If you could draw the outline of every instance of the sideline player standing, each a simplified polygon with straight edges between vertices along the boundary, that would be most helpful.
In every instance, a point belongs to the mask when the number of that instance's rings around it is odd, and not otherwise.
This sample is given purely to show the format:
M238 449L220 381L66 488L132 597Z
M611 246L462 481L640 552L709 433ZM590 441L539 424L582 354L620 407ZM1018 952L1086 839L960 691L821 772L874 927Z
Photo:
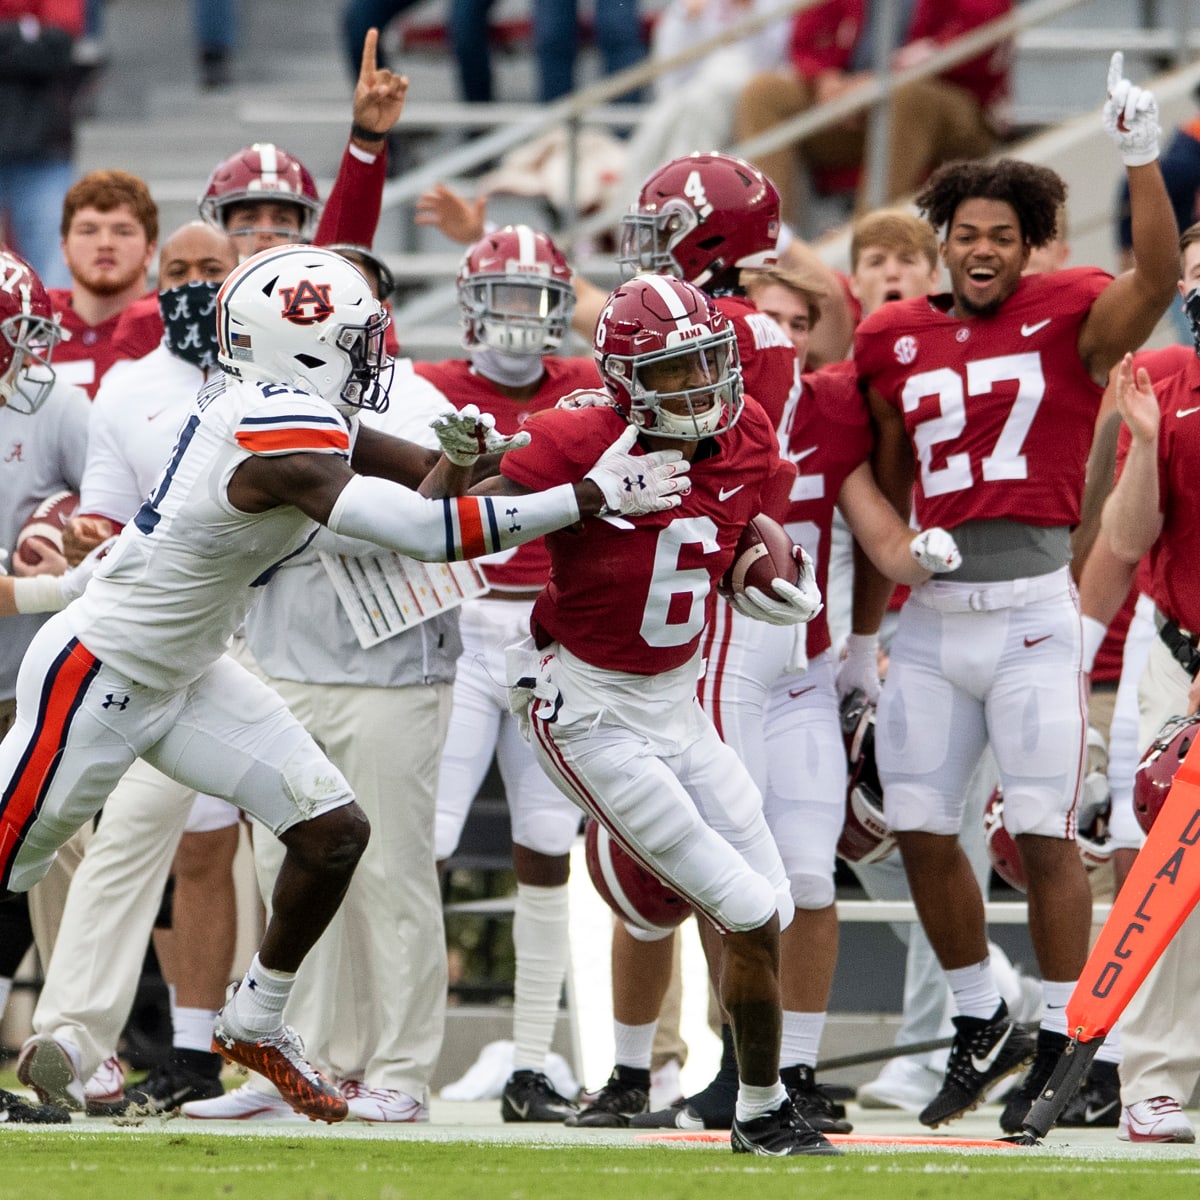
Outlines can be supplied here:
M1085 464L1108 370L1149 336L1173 294L1177 273L1172 211L1158 166L1157 106L1153 96L1123 79L1120 53L1110 63L1104 125L1122 152L1131 189L1137 267L1115 280L1099 270L1081 269L1021 277L1031 249L1052 239L1066 186L1051 169L1011 160L951 164L937 172L917 199L920 209L946 237L940 249L951 280L951 293L887 305L859 326L854 355L877 422L876 471L898 511L908 512L911 485L918 523L950 528L964 557L955 582L936 580L915 590L902 611L876 721L877 750L888 825L896 832L918 914L951 984L959 1014L942 1090L920 1113L922 1123L936 1127L973 1108L989 1085L1034 1055L1033 1041L1010 1021L989 967L982 896L957 839L968 779L986 743L995 752L1005 799L1005 824L1017 841L1029 883L1029 925L1044 984L1045 1007L1033 1068L1000 1117L1003 1129L1016 1132L1066 1044L1065 1005L1086 958L1092 898L1073 838L1085 734L1078 604L1068 571L1070 527L1078 521Z
M425 471L428 452L360 426L355 411L382 404L386 316L360 273L336 253L292 246L252 257L230 276L219 294L216 318L223 375L201 392L157 487L124 531L80 601L47 623L34 640L19 675L17 723L0 747L0 881L6 892L26 890L47 872L59 845L93 815L136 756L197 789L226 797L267 824L288 847L259 954L215 1023L213 1048L270 1078L294 1107L318 1120L342 1120L347 1101L306 1059L281 1017L298 966L336 910L368 837L367 823L344 779L276 696L224 653L271 568L311 540L317 524L431 560L455 559L517 544L602 511L638 513L678 506L686 466L675 453L630 458L631 433L607 451L579 483L501 505L487 499L426 500L399 486ZM80 1098L79 1067L53 1038L26 1043L18 1075L41 1095ZM422 487L461 490L466 474L442 458ZM471 421L469 432L490 443L488 431Z

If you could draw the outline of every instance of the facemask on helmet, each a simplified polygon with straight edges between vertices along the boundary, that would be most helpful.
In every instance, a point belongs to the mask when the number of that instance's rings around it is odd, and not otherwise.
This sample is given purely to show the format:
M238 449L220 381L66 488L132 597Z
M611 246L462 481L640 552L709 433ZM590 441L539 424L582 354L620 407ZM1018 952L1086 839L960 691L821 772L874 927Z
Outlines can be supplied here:
M875 757L875 706L861 690L855 689L844 697L838 707L848 765L848 779L845 818L837 846L838 856L849 863L872 863L888 857L897 846L884 818L882 792Z
M273 230L291 241L309 242L314 236L322 207L312 175L295 156L271 143L256 143L240 150L219 164L213 171L198 204L202 219L224 232L230 206L253 201L276 201L295 205L302 216L299 231Z
M40 408L54 384L55 375L50 363L53 347L62 340L62 331L54 317L48 294L34 270L24 259L10 251L0 250L0 400L14 411L28 415Z
M735 331L729 319L695 286L667 276L643 275L621 285L608 299L597 326L594 343L595 359L605 386L630 421L649 434L680 440L697 440L727 432L737 422L743 408L743 390Z
M524 225L508 226L484 237L467 250L458 273L457 290L466 348L484 347L508 355L540 357L558 348L569 329L575 306L572 273L563 255L547 235Z
M265 250L244 261L225 281L217 297L218 358L225 371L238 378L283 384L319 395L344 411L358 409L385 410L391 362L385 350L385 332L390 322L361 272L340 255L321 248L289 246Z
M667 273L701 286L720 273L733 268L761 268L777 261L777 245L780 229L778 192L770 180L751 164L733 156L715 153L689 155L669 162L648 177L630 211L623 216L618 262L627 277L642 271Z

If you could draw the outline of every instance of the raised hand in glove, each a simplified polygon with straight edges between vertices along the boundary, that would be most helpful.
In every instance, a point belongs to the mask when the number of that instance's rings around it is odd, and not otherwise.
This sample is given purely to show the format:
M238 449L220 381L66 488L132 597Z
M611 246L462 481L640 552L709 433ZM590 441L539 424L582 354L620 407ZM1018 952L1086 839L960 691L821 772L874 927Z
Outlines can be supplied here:
M961 564L961 555L954 539L950 533L939 527L933 527L920 533L910 542L910 553L919 566L933 574L946 573L956 570Z
M691 484L687 476L690 466L677 449L654 451L640 456L628 453L636 441L637 429L628 425L585 476L598 486L604 497L606 511L600 515L616 514L634 516L678 507L682 502L682 495L690 490Z
M471 467L481 455L498 453L528 445L531 439L526 431L509 436L499 433L495 428L495 419L492 414L481 412L474 404L468 404L460 410L441 414L433 419L430 424L446 457L457 467Z
M792 551L801 569L795 585L777 577L772 583L772 595L757 588L749 587L731 597L731 604L743 615L775 625L793 625L811 621L823 608L820 592L816 582L813 560L799 545Z
M1147 164L1158 158L1160 132L1157 101L1152 92L1134 85L1123 76L1123 53L1119 51L1113 54L1109 64L1107 82L1107 98L1103 111L1103 126L1120 150L1125 166L1139 166Z

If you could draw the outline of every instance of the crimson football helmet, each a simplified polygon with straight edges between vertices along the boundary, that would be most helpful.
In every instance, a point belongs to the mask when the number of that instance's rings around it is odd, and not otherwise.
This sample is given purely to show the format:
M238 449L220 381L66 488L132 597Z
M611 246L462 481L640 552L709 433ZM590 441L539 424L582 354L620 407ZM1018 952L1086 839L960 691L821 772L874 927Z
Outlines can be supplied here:
M297 205L301 211L301 226L296 240L311 241L314 236L322 207L312 175L296 157L271 143L256 143L239 151L216 166L198 203L203 220L225 232L227 209L232 205L255 200L276 200Z
M730 321L697 286L665 275L641 275L619 286L609 297L599 319L594 338L595 360L605 386L631 423L650 434L685 440L697 440L726 432L736 424L743 408L743 389L735 330Z
M1138 823L1145 832L1149 832L1169 792L1176 772L1200 729L1200 712L1186 716L1171 717L1162 727L1140 761L1135 773L1133 787L1133 804Z
M485 346L509 354L539 356L556 350L569 330L575 306L572 270L551 237L526 225L509 225L483 237L466 251L458 273L457 289L466 347Z
M385 349L385 334L391 320L375 298L364 275L342 255L320 247L294 245L270 248L248 258L228 276L218 292L216 306L218 358L224 370L235 378L285 385L320 395L344 412L364 408L382 412L388 404L387 381L380 375L391 363Z
M653 874L639 863L612 837L607 829L594 819L588 819L585 831L585 857L590 877L597 891L616 915L625 922L650 933L657 933L677 927L690 915L692 909L689 903L668 888Z
M883 813L882 790L875 759L875 723L876 707L861 690L855 688L842 699L839 709L849 768L844 824L837 844L837 855L849 863L872 863L888 857L896 848L896 839L889 830Z
M991 794L984 810L984 824L986 845L993 870L1010 886L1022 892L1027 891L1027 879L1018 848L1012 835L1008 832L1003 823L1003 792L998 785Z
M53 347L62 339L62 331L54 316L47 291L31 266L20 256L8 250L0 250L0 402L18 412L30 415L41 406L53 385L55 376L50 364Z
M753 165L725 153L695 153L670 161L649 175L630 211L623 216L618 262L627 275L648 271L670 274L701 286L720 273L731 268L761 268L777 262L776 248L780 229L778 193L773 183Z

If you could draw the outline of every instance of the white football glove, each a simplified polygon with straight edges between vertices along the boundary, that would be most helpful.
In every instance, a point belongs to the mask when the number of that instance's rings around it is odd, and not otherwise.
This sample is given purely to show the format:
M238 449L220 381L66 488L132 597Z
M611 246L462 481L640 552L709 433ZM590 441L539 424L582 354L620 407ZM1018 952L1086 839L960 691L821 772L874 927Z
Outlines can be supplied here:
M847 639L844 656L838 667L835 677L835 687L840 701L856 689L863 692L871 703L877 702L880 694L880 684L878 664L878 638L876 634L860 635L851 633Z
M578 389L565 395L556 403L555 407L561 409L576 410L595 407L617 407L616 402L608 392L601 389Z
M604 495L607 514L634 516L678 507L682 502L682 494L690 490L691 483L687 476L690 466L678 450L662 450L636 456L629 453L639 433L635 427L627 426L618 439L612 443L584 478L593 481Z
M773 596L760 589L749 587L731 597L731 603L742 615L778 626L796 625L810 621L820 613L823 607L820 591L816 582L813 560L801 546L795 546L793 553L800 566L800 573L795 586L778 577L772 581Z
M1157 101L1152 92L1134 85L1123 77L1123 53L1118 51L1113 54L1109 64L1107 82L1107 98L1103 111L1103 126L1120 150L1125 166L1138 166L1148 164L1158 158L1160 132Z
M116 537L111 537L98 545L78 564L60 576L42 575L15 578L13 593L14 605L19 613L58 612L83 594L87 584L95 572L102 558L116 541Z
M961 565L961 555L954 539L950 533L939 527L933 527L920 533L910 542L910 551L914 560L924 569L934 574L952 572Z
M474 404L468 404L460 410L441 414L433 419L430 424L446 457L457 467L471 467L481 455L503 452L528 445L531 439L527 431L508 436L495 430L495 419L492 414L481 412Z

